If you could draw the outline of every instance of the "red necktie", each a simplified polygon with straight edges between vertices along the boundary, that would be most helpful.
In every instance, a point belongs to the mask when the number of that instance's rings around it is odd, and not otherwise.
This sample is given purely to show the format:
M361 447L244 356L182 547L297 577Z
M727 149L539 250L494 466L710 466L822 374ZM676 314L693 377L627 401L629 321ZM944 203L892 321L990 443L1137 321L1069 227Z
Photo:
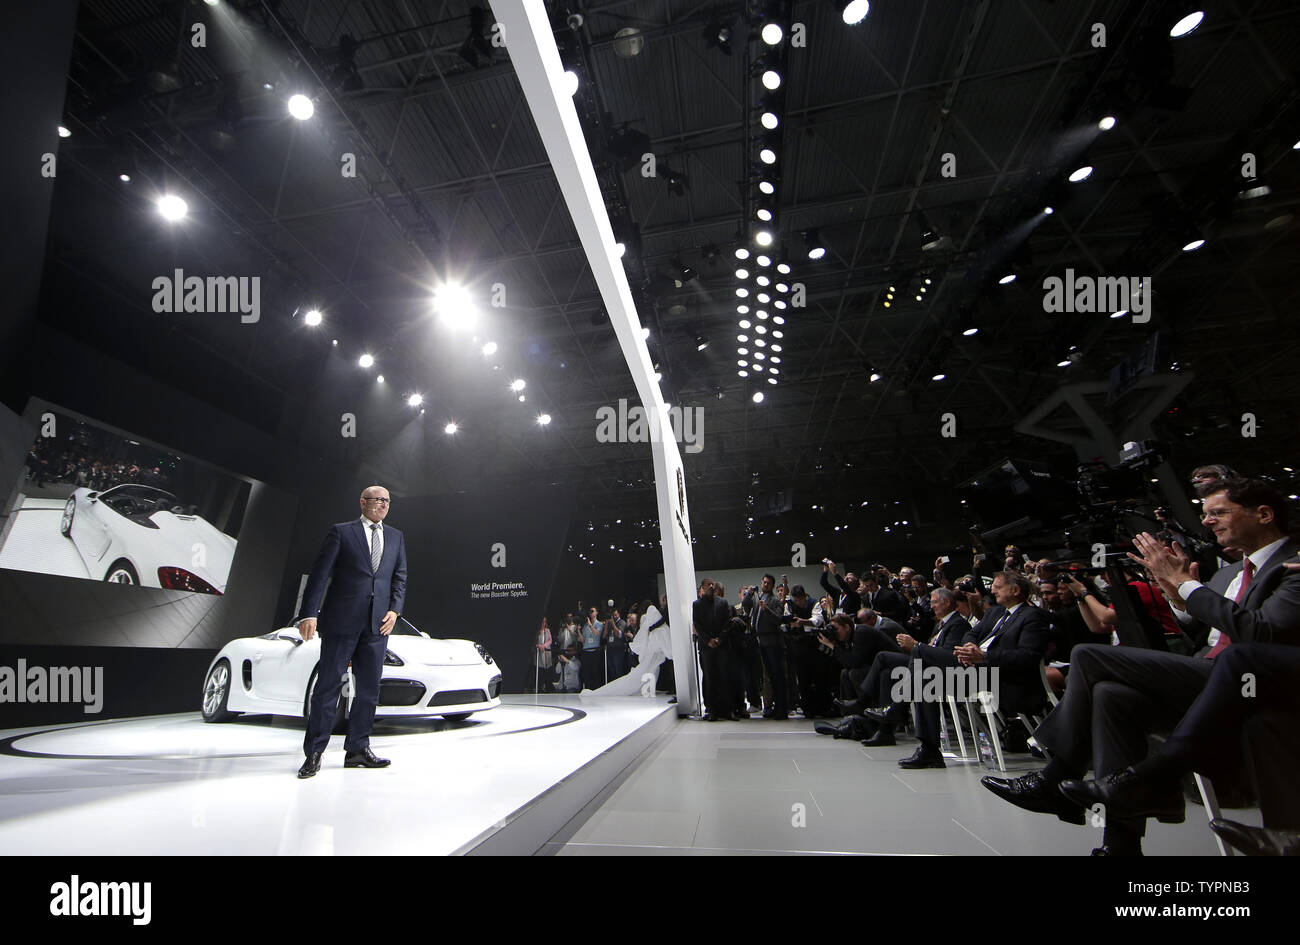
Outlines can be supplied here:
M1253 562L1248 556L1243 565L1242 580L1235 598L1235 602L1240 604L1245 597L1252 580L1254 568ZM1206 655L1205 659L1213 659L1232 642L1229 636L1221 630L1219 638L1215 645Z

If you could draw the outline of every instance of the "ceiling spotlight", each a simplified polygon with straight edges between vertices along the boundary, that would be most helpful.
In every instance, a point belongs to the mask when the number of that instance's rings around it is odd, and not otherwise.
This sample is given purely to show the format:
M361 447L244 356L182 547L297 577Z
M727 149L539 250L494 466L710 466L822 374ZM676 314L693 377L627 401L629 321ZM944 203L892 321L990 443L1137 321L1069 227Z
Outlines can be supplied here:
M1194 251L1204 245L1205 240L1201 238L1196 238L1187 243L1182 247L1182 251L1187 252Z
M999 284L1004 285L1009 284L1015 281L1018 276L1014 273L1009 273L999 279Z
M977 326L972 325L962 330L962 335L968 337L973 336L978 333L979 330Z
M1178 38L1187 35L1196 29L1202 21L1204 17L1204 12L1199 10L1191 13L1183 17L1176 22L1170 30L1169 37Z
M518 398L518 401L522 403L526 401L526 395L522 394L520 394Z
M737 288L735 292L737 296L743 298L747 297L749 293L748 289L742 286Z
M775 46L783 39L783 32L781 26L775 23L769 23L763 26L760 34L763 41L770 46Z
M445 435L453 435L458 432L458 425L454 422L448 422L444 428Z
M774 91L780 87L782 80L780 74L774 70L769 69L763 72L762 77L762 83L764 87L770 91Z
M758 187L761 192L766 195L770 195L774 194L775 190L774 184L765 179L759 182Z
M549 425L552 419L550 415L546 413L543 413L537 416L537 423L542 426Z
M747 377L749 372L743 369L739 369L737 373L739 377L743 378Z
M288 101L288 112L294 118L301 121L309 120L314 115L314 104L309 97L300 93L291 96Z
M774 240L774 236L771 230L766 228L760 228L755 232L754 239L756 244L762 247L770 246Z
M71 133L69 129L66 126L60 125L57 128L58 136L62 138L66 138L70 137Z
M777 385L778 381L776 377L768 377L768 383L772 385Z
M752 396L752 401L755 403L761 403L764 399L764 394L760 391L756 391Z
M1069 367L1073 362L1067 357L1057 362L1056 366L1063 368Z
M858 25L868 14L870 5L868 0L840 0L841 16L844 23L848 25Z
M1067 179L1071 182L1079 182L1088 178L1092 173L1094 169L1092 166L1081 166L1072 172Z
M818 260L824 257L826 253L826 248L819 235L817 229L812 229L805 232L804 236L804 240L809 260Z
M126 182L130 182L131 178L129 174L123 173L119 175L119 180Z
M374 357L368 353L363 353L358 360L358 365L362 368L368 369L374 365L375 361Z
M412 393L407 400L408 406L414 407L418 407L422 405L424 400L422 395L417 393Z
M185 200L175 195L167 194L158 199L156 205L163 218L170 221L176 221L185 217L188 211L188 206Z
M1046 215L1052 215L1054 212L1054 208L1050 206L1044 207L1043 213Z
M493 341L489 341L482 346L481 350L482 356L492 356L498 349L497 343Z
M873 371L870 374L869 381L873 383L881 379L882 375L877 372Z
M759 274L756 278L756 284L762 287L765 287L769 285L771 280L768 276Z
M777 159L775 151L765 146L759 153L760 160L764 163L770 165L775 163Z
M748 330L752 327L752 323L747 319L743 319L738 322L740 328L744 330Z
M1272 193L1271 187L1267 185L1259 185L1242 191L1237 195L1242 199L1255 199L1261 197L1267 196Z
M781 316L776 316L772 319L775 325L785 325L785 319Z
M946 379L946 374L941 372L933 375L932 377L932 381L942 381Z
M773 217L772 211L766 207L760 207L756 212L756 218L763 222L770 222Z
M749 311L749 306L744 304L737 305L737 312L740 314L747 314ZM765 316L760 314L760 317L765 317Z
M735 257L742 260L747 259L750 255L750 251L746 248L742 246L737 248L735 251Z
M703 351L709 344L708 340L702 335L697 335L695 339L697 346L697 351Z
M739 267L735 272L736 278L742 280L747 279L749 275L749 271L743 267Z
M1116 124L1116 118L1112 116L1104 116L1098 123L1098 128L1102 131L1108 131L1114 128Z
M1128 310L1120 310L1113 313L1109 316L1113 319L1122 317L1127 314L1128 314Z
M511 382L510 386L510 390L517 393L525 389L526 385L526 381L520 377Z
M311 309L306 312L304 319L305 323L309 326L317 326L321 324L322 320L322 315L320 311L316 309Z
M756 257L756 261L759 266L766 267L771 266L771 260L769 256L765 254L760 254Z
M385 384L385 379L384 375L380 374L376 378L376 382L379 384Z
M624 243L620 242L615 244L615 246L618 258L622 259L626 251L626 247Z
M560 82L560 87L570 98L577 93L580 84L578 74L570 70L566 70L561 77Z
M772 130L777 128L779 124L779 118L775 112L769 111L764 111L760 118L760 122L765 129Z

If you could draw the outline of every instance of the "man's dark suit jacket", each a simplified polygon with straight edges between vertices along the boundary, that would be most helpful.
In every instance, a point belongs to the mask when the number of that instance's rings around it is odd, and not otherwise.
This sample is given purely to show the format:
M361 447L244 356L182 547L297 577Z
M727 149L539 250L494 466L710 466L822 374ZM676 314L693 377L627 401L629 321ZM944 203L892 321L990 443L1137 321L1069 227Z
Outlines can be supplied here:
M972 629L970 624L959 613L954 611L950 614L939 633L938 639L932 644L934 649L951 651L961 642L966 633Z
M1039 669L1051 641L1050 622L1044 610L1024 602L998 631L997 636L986 652L985 665L999 668L999 704L1010 712L1033 711L1045 700ZM982 643L994 630L1006 609L995 604L975 627L967 627L960 644ZM950 664L952 660L951 649L946 651L926 644L918 644L913 650L913 657L939 656L938 665ZM958 614L957 620L965 624Z
M356 633L363 630L377 632L387 611L402 613L406 588L407 568L404 534L399 530L383 524L383 552L378 570L372 572L368 525L364 527L359 519L332 525L308 577L299 614L294 623L309 617L319 617L319 633Z
M1194 640L1203 641L1212 627L1227 633L1234 643L1300 644L1300 572L1292 572L1282 567L1283 562L1292 559L1300 548L1300 543L1288 538L1255 573L1244 598L1239 604L1223 596L1232 580L1243 570L1244 561L1219 569L1206 585L1193 591L1186 602L1187 612L1198 621L1195 625L1183 627Z
M765 594L755 591L746 595L742 603L748 625L755 628L757 638L760 645L770 646L781 643L782 617L783 606L774 593ZM756 618L754 612L754 607L760 608Z
M820 584L839 609L848 614L855 615L862 605L862 599L859 592L850 588L836 572L823 571L820 577ZM829 580L834 576L834 584Z
M873 596L863 589L861 593L861 606L870 608L902 625L906 626L910 614L910 610L907 604L899 594L890 587L880 587Z

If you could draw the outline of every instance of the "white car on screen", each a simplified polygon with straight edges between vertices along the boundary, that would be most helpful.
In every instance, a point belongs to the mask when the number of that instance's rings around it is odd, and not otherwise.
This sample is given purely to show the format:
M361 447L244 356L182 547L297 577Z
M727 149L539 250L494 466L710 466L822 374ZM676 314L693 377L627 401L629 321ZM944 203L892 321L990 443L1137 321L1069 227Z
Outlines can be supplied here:
M78 487L67 500L60 524L60 532L72 541L91 577L113 583L131 584L213 594L224 594L237 542L183 504L171 492L140 484L123 484L101 491Z
M468 640L431 638L400 617L388 639L376 712L377 717L440 716L454 721L500 705L501 671L485 647ZM305 643L296 627L286 627L263 636L237 639L226 644L211 663L203 687L201 710L205 722L227 721L242 713L308 717L317 676L321 645L319 633ZM348 717L353 690L350 668L343 677L337 723L340 727Z

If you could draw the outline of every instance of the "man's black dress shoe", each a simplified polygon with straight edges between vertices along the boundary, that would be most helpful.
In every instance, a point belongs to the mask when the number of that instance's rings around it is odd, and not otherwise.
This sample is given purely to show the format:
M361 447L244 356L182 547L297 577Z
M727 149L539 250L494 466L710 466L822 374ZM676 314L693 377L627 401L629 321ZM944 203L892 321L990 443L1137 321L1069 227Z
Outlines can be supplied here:
M309 778L317 774L320 768L322 753L318 752L307 755L296 776L301 779Z
M842 700L836 697L833 701L835 706L842 715L851 715L860 713L862 709L861 701L856 699L850 700Z
M1091 856L1143 856L1142 850L1138 847L1125 850L1113 846L1109 844L1103 844L1103 845L1091 851Z
M764 718L781 721L789 720L789 716L788 713L782 713L780 714L774 713L771 715L764 715Z
M861 714L874 721L892 724L899 724L906 720L906 710L900 704L892 704L887 706L867 708L863 709Z
M390 765L390 760L377 757L368 746L362 751L349 753L345 756L344 767L382 768Z
M862 741L862 745L869 747L884 747L893 746L897 745L894 733L891 726L886 725L882 725L873 736Z
M1085 813L1083 808L1066 799L1054 785L1049 785L1038 771L1017 778L1009 779L986 776L979 782L997 796L1025 810L1053 814L1063 821L1078 825L1085 824Z
M702 721L710 722L714 722L719 721L720 717L715 713L709 712L702 717Z
M900 759L898 763L899 767L907 769L946 768L946 764L942 755L939 751L919 746L910 758Z
M841 731L843 725L824 722L818 722L814 727L815 732L820 735L830 735L836 738L842 737Z
M1100 803L1108 816L1121 819L1133 819L1153 817L1164 823L1181 823L1186 818L1181 790L1176 782L1160 786L1140 779L1131 767L1114 773L1103 779L1062 781L1059 786L1061 792L1068 800L1089 809Z
M1210 822L1210 828L1218 836L1235 849L1250 856L1293 856L1300 855L1300 831L1275 829L1256 827L1225 819L1215 819Z

